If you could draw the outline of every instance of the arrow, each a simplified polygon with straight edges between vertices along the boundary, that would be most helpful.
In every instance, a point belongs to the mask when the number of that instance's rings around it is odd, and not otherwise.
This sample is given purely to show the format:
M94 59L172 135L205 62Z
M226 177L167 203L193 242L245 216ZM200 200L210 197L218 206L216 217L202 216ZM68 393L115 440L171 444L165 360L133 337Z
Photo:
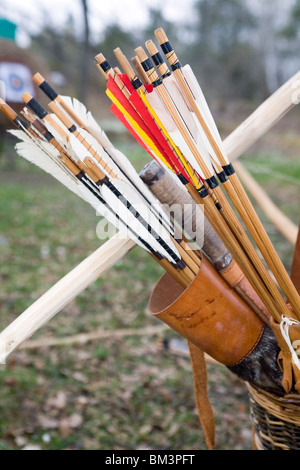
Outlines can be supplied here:
M124 222L126 216L131 221L125 225L134 234L141 233L142 237L135 238L135 241L141 245L141 240L143 248L151 252L154 257L159 257L159 262L165 265L174 273L174 269L182 271L182 275L191 282L200 265L200 261L192 252L186 253L187 247L184 240L175 241L173 228L170 234L170 220L168 220L168 231L163 226L162 219L149 218L148 208L145 200L141 200L136 193L132 191L127 181L123 181L116 176L110 167L102 148L97 147L93 138L82 129L76 127L58 107L54 101L48 105L55 113L57 118L61 120L63 127L56 125L57 136L60 140L60 144L65 149L65 153L69 151L72 157L68 157L60 155L60 159L78 177L82 177L82 172L89 173L97 190L91 187L91 180L87 189L92 192L92 196L100 201L102 213L105 217L107 212L103 212L103 201L105 201L105 208L113 209L113 215ZM30 95L24 93L23 98L25 102L33 111L38 113L40 117L48 128L53 129L54 117L49 115ZM80 170L79 174L74 171L74 163ZM122 202L123 210L119 207ZM116 220L112 223L116 226ZM147 238L151 238L151 244ZM187 261L188 267L183 260ZM166 260L170 265L166 264Z
M221 220L218 213L214 212L213 219L210 220L216 230L221 230L221 236L226 238L227 247L251 281L256 290L273 313L275 317L279 320L280 316L280 310L288 311L287 307L275 284L259 258L250 241L244 235L242 241L246 247L246 253L251 253L251 263L247 258L241 248L236 242L227 226ZM147 57L142 48L137 48L136 52L146 73L151 80L174 121L180 131L184 136L191 151L200 159L201 156L193 141L191 140L187 130L180 116L163 87L163 81L160 79L155 71L154 66ZM205 165L202 160L202 167L205 172L206 180L215 192L218 188L215 178L210 176L209 169L205 169ZM279 310L274 304L273 298L265 288L254 269L259 268L259 271L275 299L280 306ZM229 219L230 226L234 229L234 234L241 238L240 226L236 226L236 218L233 222ZM232 216L232 212L229 207L226 200L222 200L222 205L226 204L226 222L228 222L228 216ZM212 209L212 204L208 205L209 201L208 194L203 200L210 212ZM218 223L216 227L215 217L218 217ZM218 200L222 194L218 191ZM253 268L252 263L253 261L255 268Z
M146 106L143 102L144 94L137 86L143 87L142 82L136 76L133 70L125 57L119 48L113 52L118 56L118 61L126 61L125 67L129 68L132 72L134 77L130 82L125 75L117 75L101 53L96 58L103 74L105 72L107 82L111 89L107 93L118 108L120 113L128 118L139 137L145 140L150 139L150 146L154 144L154 149L152 146L152 156L163 164L172 169L177 176L186 184L195 177L184 165L180 160L178 156L178 150L171 140L169 135L156 115L153 115L153 110L149 111L150 105Z
M261 260L244 230L217 184L215 187L214 177L209 177L209 182L213 181L213 185L211 189L216 192L218 201L220 201L223 215L230 228L248 254L255 267L258 271L263 281L266 285L274 300L278 305L280 310L287 315L291 315L289 310L276 284L268 272ZM188 133L188 131L181 117L164 88L163 80L159 78L154 69L154 65L147 57L143 49L140 46L136 51L149 78L155 82L157 91L181 133L184 137L190 149L199 163L202 157L196 146L196 144ZM234 198L233 202L243 217L243 221L248 220L248 230L251 225L249 217L239 198ZM150 55L156 54L157 49L151 40L146 42ZM277 309L271 308L274 312L275 317L279 318ZM202 158L202 164L204 168L207 162ZM211 169L207 167L206 175L209 175ZM174 73L181 68L177 69L174 65ZM224 187L228 181L228 180L223 183ZM253 231L249 232L253 235ZM264 246L264 254L266 250Z
M225 232L226 242L229 243L231 253L235 252L235 257L239 259L240 265L243 264L243 268L246 272L256 290L273 313L275 317L279 320L281 311L289 312L287 307L276 285L256 253L250 241L243 232L242 241L246 249L246 253L251 253L251 261L247 260L244 253L242 253L241 249L236 243L227 227L223 223L222 227L223 237ZM163 82L156 73L154 67L141 48L137 48L136 52L145 71L151 79L153 87L159 91L159 95L179 129L184 136L187 144L192 152L197 156L198 161L201 157L194 143L190 138L183 123L180 120L180 116L175 108L172 104L163 87ZM225 204L226 210L222 215L226 217L226 221L232 227L235 235L240 237L240 231L241 225L236 226L236 219L231 217L234 212L230 211L230 207L220 191L214 176L210 176L213 170L205 168L202 160L202 167L205 172L206 180L213 190L218 191L218 199L222 198L222 204ZM257 267L261 276L267 287L266 289L254 271ZM132 82L135 83L139 81L131 76ZM279 310L274 303L274 301L279 305ZM252 265L253 261L254 267Z
M300 318L300 297L297 291L284 267L282 262L279 257L249 199L236 173L233 166L229 161L219 137L213 132L205 119L205 113L202 114L196 101L188 85L182 72L182 67L169 41L162 28L156 30L155 34L170 64L174 74L178 80L204 131L212 147L220 165L228 176L228 181L223 183L223 185L238 211L250 233L273 273L276 279L293 308L294 313L299 320ZM210 122L213 119L211 115Z

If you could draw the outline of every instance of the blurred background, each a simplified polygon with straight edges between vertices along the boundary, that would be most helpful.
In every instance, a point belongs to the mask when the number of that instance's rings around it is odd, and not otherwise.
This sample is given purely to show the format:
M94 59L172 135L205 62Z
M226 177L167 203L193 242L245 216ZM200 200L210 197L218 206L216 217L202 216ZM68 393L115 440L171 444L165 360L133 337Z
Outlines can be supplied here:
M297 70L298 64L297 48L299 37L300 7L298 0L288 0L282 3L278 0L255 1L227 0L187 0L183 8L180 0L167 0L162 4L157 0L145 0L142 5L136 0L101 2L94 0L76 0L71 2L54 0L52 2L29 0L24 3L20 0L0 1L1 33L2 38L10 41L29 53L47 69L49 77L59 86L64 86L90 105L94 102L95 95L100 96L101 81L93 63L93 57L101 51L113 62L113 49L119 45L129 58L133 56L134 48L151 38L158 24L163 26L183 61L191 64L210 99L227 103L232 100L262 100ZM105 116L105 110L98 107L99 117ZM6 44L1 43L2 55Z
M140 334L146 326L157 325L146 313L147 300L162 270L141 250L136 250L72 302L66 309L34 336L40 345L17 351L0 373L0 449L206 449L194 405L192 376L189 363L186 359L162 351L160 345L165 335L171 340L174 335L168 331L157 335L118 336L117 331L135 328ZM95 55L101 52L116 66L113 49L119 46L129 59L134 56L134 49L154 37L154 29L163 26L182 63L191 65L202 87L222 135L226 136L299 69L300 0L294 0L184 0L143 0L111 0L105 3L94 0L26 0L0 0L0 79L4 80L12 64L22 64L7 87L17 105L24 90L36 93L28 76L41 72L59 93L75 96L84 102L118 148L125 153L139 170L148 162L148 157L122 128L110 112L110 102L105 93L105 83L93 63ZM96 236L97 217L94 212L52 179L16 156L13 139L6 133L8 123L0 117L0 330L6 326L58 280L102 243ZM299 220L299 145L299 111L297 106L240 159L246 168L264 188L278 207L298 226ZM220 366L208 364L211 400L215 410L217 429L217 449L251 449L251 430L248 412L248 398L242 383ZM110 338L78 344L45 346L42 338L63 338L102 329L112 332ZM257 207L270 236L289 271L291 264L293 247Z

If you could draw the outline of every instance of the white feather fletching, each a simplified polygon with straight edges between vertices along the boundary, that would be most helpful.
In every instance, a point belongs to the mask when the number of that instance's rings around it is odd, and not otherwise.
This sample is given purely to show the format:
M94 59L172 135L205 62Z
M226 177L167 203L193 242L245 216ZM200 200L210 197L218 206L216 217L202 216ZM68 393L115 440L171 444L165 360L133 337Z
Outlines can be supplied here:
M214 173L211 163L210 156L203 140L203 130L200 125L194 114L187 105L186 101L182 95L181 91L178 85L177 81L173 75L166 78L163 83L167 90L169 95L177 109L177 110L191 135L196 145L203 160L211 175Z
M131 204L140 213L150 226L155 227L154 229L171 248L174 253L179 257L179 254L174 246L169 233L164 229L143 197L123 177L119 177L120 171L115 163L111 164L111 159L94 138L81 128L79 132L94 149L96 149L100 157L109 161L109 167L116 171L117 178L108 177L114 185ZM127 209L121 204L118 208L121 212L121 216L122 220L128 220L123 218L127 216L131 219L130 226L136 227L140 235L159 252L170 261L172 260L168 253L161 247L155 238L150 236L149 232L144 230L144 229L140 223L137 224L137 220L133 218ZM74 135L70 135L70 144L79 158L83 160L89 152L87 150ZM105 190L107 204L112 204L113 199L111 191L109 196L104 185L102 189L104 195ZM90 157L99 168L103 171L103 168L94 157L92 153L90 153ZM109 174L104 168L104 173L109 176Z
M197 137L199 133L198 129L191 117L191 111L187 105L186 101L183 96L176 79L173 75L172 75L164 79L163 84L167 91L169 95L186 125L194 140L197 141Z
M149 201L153 206L150 210L157 215L157 211L159 210L160 217L168 228L170 225L170 221L162 209L158 201L147 187L142 181L134 168L129 161L123 154L113 147L111 147L105 151L101 146L97 140L82 128L77 128L78 131L81 137L87 141L91 147L90 151L84 146L76 136L71 133L70 132L68 141L61 142L68 153L77 161L78 159L82 161L88 156L105 174L109 176L112 170L119 179L125 183L127 183L127 187L131 186L132 190L136 193L136 198L142 198L144 202ZM93 155L95 150L107 166L98 163L97 159Z
M128 228L122 219L117 218L112 209L112 211L107 207L99 201L99 199L93 194L82 184L80 184L79 189L79 194L90 206L94 208L97 213L105 218L105 219L119 230L124 233L125 236L132 239L134 242L145 250L150 252L148 248L136 235L139 232L134 233L130 230ZM102 193L101 195L104 200L104 196Z
M40 168L47 173L51 175L70 190L77 195L79 195L78 190L78 181L73 174L69 172L67 168L61 165L57 158L58 153L51 144L45 142L41 142L39 148L35 142L22 131L17 130L8 131L22 142L17 143L15 147L18 155ZM57 159L56 163L53 159ZM52 158L49 156L52 155Z
M225 159L229 163L221 137L218 129L200 85L190 65L186 64L182 69L182 72L186 82L190 89L195 99L197 105L209 128ZM220 164L219 160L206 136L205 135L206 143L209 152Z
M107 159L116 174L121 178L123 177L124 173L140 191L141 193L146 195L146 198L154 204L158 205L158 201L152 193L139 177L135 169L128 158L124 154L114 147L103 130L101 128L94 118L90 111L88 111L84 104L75 98L68 96L61 96L63 100L67 105L79 118L85 125L87 129L98 142L94 144L95 148L99 149L99 143L101 144L108 155ZM83 129L80 129L80 133L83 134ZM102 155L103 158L106 158Z
M119 167L123 168L124 172L132 185L133 189L136 189L141 196L153 207L155 214L159 213L160 218L163 220L167 227L171 226L170 225L170 221L168 217L165 213L159 201L144 182L140 178L134 167L126 156L116 148L113 147L108 150L108 152Z
M62 99L66 104L79 118L84 124L87 131L93 135L105 149L114 146L110 141L105 133L97 123L90 111L88 111L85 105L81 102L75 98L68 96L61 96Z
M167 244L171 246L174 253L179 257L179 254L176 249L171 240L169 232L162 227L153 211L145 201L144 197L139 194L127 181L122 178L111 178L106 171L104 171L112 183L130 203L140 213L150 226L155 227L154 229ZM135 227L140 235L150 244L165 257L171 261L171 259L167 252L160 246L155 238L150 236L149 232L143 228L139 222L137 225L137 221L122 204L119 204L117 208L120 212L120 216L123 220L127 220L126 217L129 217L130 221L129 225ZM89 153L84 146L75 136L71 135L70 138L70 144L73 150L82 161ZM104 185L102 188L103 194L106 193L106 201L111 205L114 200L113 194L109 191L109 194ZM93 149L96 145L88 134L80 128L80 134L85 137L88 142L93 143ZM94 157L91 152L89 156L98 167L103 171L103 168ZM104 151L102 148L99 154L102 157ZM166 221L170 226L170 220Z
M185 156L186 160L190 162L193 168L197 171L199 175L203 178L205 177L203 171L189 148L184 138L178 129L175 123L171 117L168 111L165 107L160 97L157 93L157 90L153 90L153 92L147 94L147 99L160 120L163 124L166 130L173 141L180 150L183 155Z
M112 212L103 204L98 200L96 196L79 181L62 163L58 158L59 152L50 143L34 139L21 130L12 130L11 133L21 141L16 146L16 150L19 155L42 169L47 173L51 175L70 190L88 203L100 214L120 230L124 232L145 250L149 251L145 244L130 230L128 230L127 225L131 229L150 245L153 250L159 252L171 262L174 261L170 255L137 219L119 200L108 188L104 186L98 189L101 196L112 210ZM149 210L143 199L141 205L141 200L137 196L135 191L125 182L115 178L113 181L124 196L131 203L135 203L136 209L148 222L154 226L154 229L178 257L180 256L172 242L169 233L163 229L158 221Z
M44 171L52 176L71 191L82 199L95 209L97 213L104 217L113 225L122 231L144 249L149 251L147 247L130 231L129 231L124 223L115 216L112 212L108 210L106 206L94 195L65 167L62 168L61 163L57 158L58 153L51 144L44 142L38 145L25 132L18 130L10 130L9 132L20 140L21 142L17 143L15 147L19 156L42 169ZM55 162L50 156L50 155L57 160Z
M171 261L171 258L165 250L162 251L161 245L157 241L156 235L160 236L160 238L171 248L178 258L179 254L171 239L169 231L160 223L156 215L152 212L150 207L145 202L142 197L138 196L137 195L136 191L132 189L130 185L125 182L115 178L110 180L115 187L126 199L147 223L151 227L152 235L152 237L147 230L148 229L139 229L139 233L143 230L145 234L142 238L147 239L152 246L156 245L157 250L164 256ZM156 242L150 243L150 242L153 236ZM136 224L136 219L132 221Z
M158 201L142 181L132 165L124 155L115 149L90 112L87 112L85 105L78 100L67 96L61 97L64 102L78 118L77 126L80 121L84 124L85 128L79 127L76 129L82 139L88 143L88 148L72 133L67 129L55 114L51 115L52 119L59 125L67 137L63 138L49 122L45 119L45 124L54 137L76 162L79 160L84 161L87 156L107 175L120 192L141 215L153 229L170 248L176 256L180 258L179 254L172 241L170 236L170 232L174 234L169 218L161 209L158 214ZM121 219L127 221L128 215L131 221L129 227L136 227L137 232L157 251L172 262L172 259L168 253L158 242L128 210L125 206L118 204L117 213ZM105 185L100 188L103 197L105 191L107 199L104 198L109 206L114 199L112 192L107 193ZM102 160L101 165L95 157L95 150ZM110 175L112 170L117 177L113 179ZM107 147L107 152L103 147ZM62 107L65 113L66 109Z

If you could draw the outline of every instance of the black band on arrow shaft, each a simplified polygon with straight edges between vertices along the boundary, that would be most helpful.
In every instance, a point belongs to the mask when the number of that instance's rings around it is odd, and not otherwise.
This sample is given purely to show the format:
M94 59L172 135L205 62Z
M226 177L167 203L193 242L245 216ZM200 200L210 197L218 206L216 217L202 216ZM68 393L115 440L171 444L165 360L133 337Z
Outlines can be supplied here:
M27 104L30 109L41 119L48 115L48 112L39 104L35 98L32 98Z
M163 83L162 79L160 78L159 78L153 82L152 83L153 88L155 88Z
M152 70L154 67L152 62L151 59L146 59L145 61L141 62L141 64L145 72Z
M181 260L177 262L176 265L177 269L182 270L183 270L187 267L186 263L182 260Z
M29 124L24 120L18 116L14 119L14 123L19 127L22 127L26 129L30 128L29 127Z
M173 48L170 42L168 41L162 44L161 45L162 50L165 55L171 52L173 52Z
M173 72L177 70L182 68L182 63L181 65L180 61L177 61L177 62L171 65L171 68Z
M85 177L85 172L84 174L83 170L80 170L78 174L76 176L78 179L83 180L81 179Z
M227 165L222 167L227 176L230 176L234 174L235 172L233 165L231 163Z
M139 89L143 84L141 80L138 78L135 79L131 81L133 82L131 82L135 90Z
M39 86L42 91L48 96L51 101L53 101L58 97L58 93L52 88L46 80Z
M163 260L163 257L159 252L152 250L153 254L159 261ZM142 239L140 240L145 244Z
M100 64L100 65L102 69L105 73L109 70L111 69L111 67L108 61L106 59L105 61Z
M221 171L223 172L217 173L217 176L220 182L223 183L227 182L228 181L228 177L225 172L226 171Z
M204 185L197 190L197 191L201 197L202 199L208 196L208 192Z
M210 189L214 189L214 188L218 187L218 183L215 177L216 176L212 176L211 178L206 179L207 184L209 185Z
M179 174L178 177L182 184L186 185L188 184L188 180L181 174Z
M151 56L153 61L156 66L159 66L163 64L164 62L162 55L161 56L160 52L157 52L157 53Z
M49 142L53 139L53 135L48 131L43 134L43 135L48 142Z

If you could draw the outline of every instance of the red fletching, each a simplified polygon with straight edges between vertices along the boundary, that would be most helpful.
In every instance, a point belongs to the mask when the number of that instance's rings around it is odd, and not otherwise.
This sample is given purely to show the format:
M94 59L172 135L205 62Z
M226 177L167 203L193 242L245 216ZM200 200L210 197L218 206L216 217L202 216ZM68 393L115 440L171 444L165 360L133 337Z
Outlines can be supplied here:
M126 128L130 133L146 151L150 156L156 160L157 160L155 156L146 145L144 142L136 132L134 129L123 114L118 108L115 104L112 104L111 109L110 107L111 112L115 115Z
M122 81L130 94L129 101L124 95L111 76L108 82L108 87L114 95L130 115L137 123L141 129L145 132L155 145L166 161L173 169L177 175L182 174L190 182L190 178L186 172L182 163L178 160L162 134L159 128L136 90L135 90L126 74L119 74L118 76ZM149 85L149 92L153 92L153 86Z

